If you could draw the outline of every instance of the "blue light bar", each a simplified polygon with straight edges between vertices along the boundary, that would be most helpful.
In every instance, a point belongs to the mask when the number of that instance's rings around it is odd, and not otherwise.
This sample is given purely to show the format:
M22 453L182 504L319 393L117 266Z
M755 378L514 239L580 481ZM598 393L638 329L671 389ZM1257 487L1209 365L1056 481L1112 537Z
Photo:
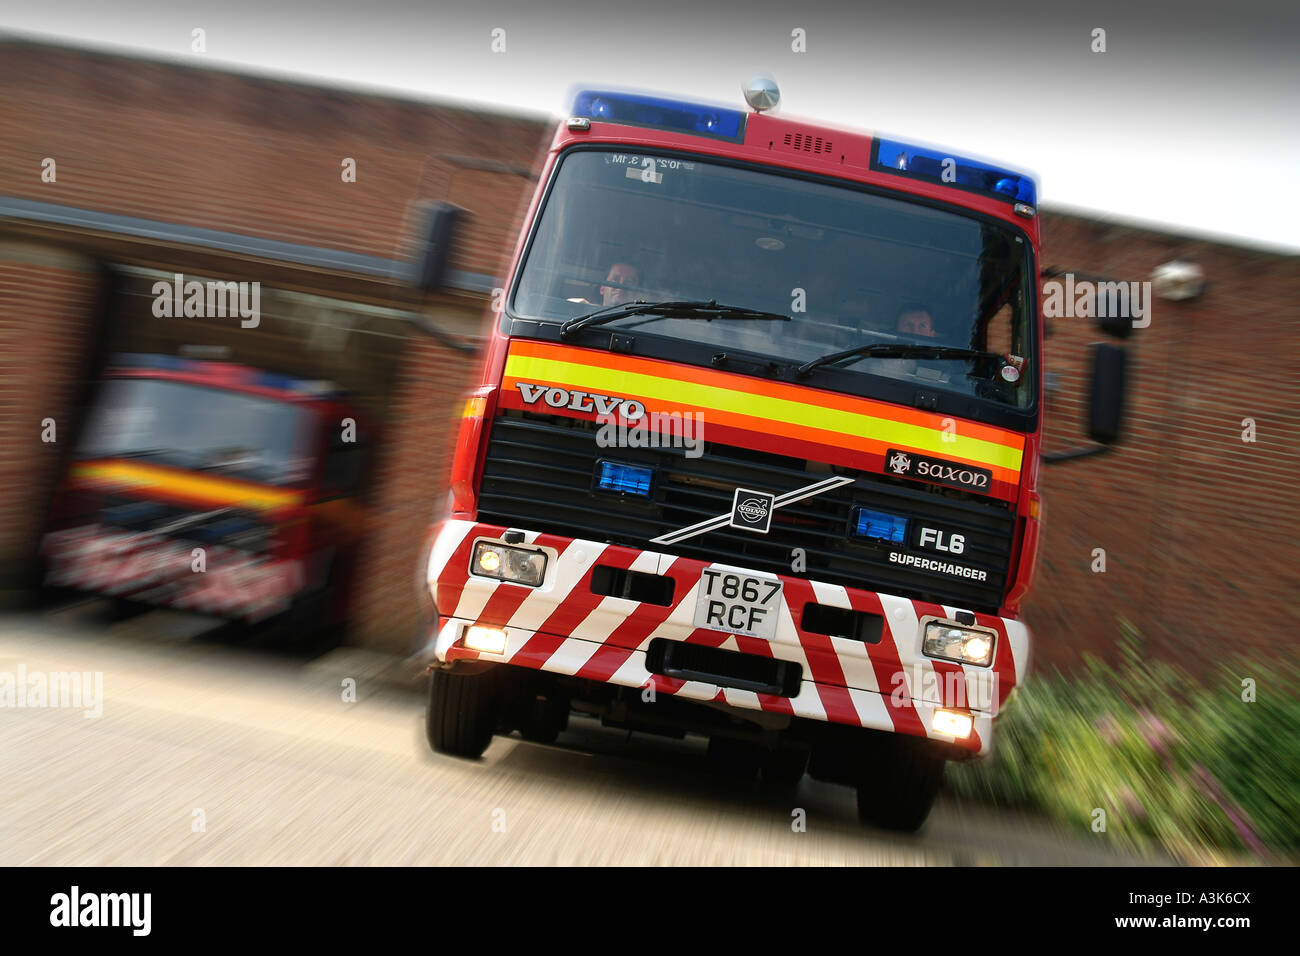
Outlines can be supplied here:
M597 486L602 490L650 497L653 468L608 461L600 461L598 467Z
M742 111L669 100L636 94L584 90L577 94L572 111L573 115L597 121L663 129L739 142L743 141L746 114Z
M906 538L907 518L859 507L854 509L852 533L856 536L902 544Z
M873 168L944 185L953 185L1011 202L1021 202L1036 206L1036 185L1031 177L931 148L915 146L891 140L877 139Z

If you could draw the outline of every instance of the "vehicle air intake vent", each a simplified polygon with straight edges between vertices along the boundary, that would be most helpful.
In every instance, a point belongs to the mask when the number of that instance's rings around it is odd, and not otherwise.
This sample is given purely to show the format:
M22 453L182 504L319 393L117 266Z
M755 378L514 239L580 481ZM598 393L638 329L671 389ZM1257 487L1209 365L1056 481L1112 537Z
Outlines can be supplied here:
M832 142L821 137L799 132L795 133L786 133L783 141L785 146L794 150L815 153L830 153L832 149Z

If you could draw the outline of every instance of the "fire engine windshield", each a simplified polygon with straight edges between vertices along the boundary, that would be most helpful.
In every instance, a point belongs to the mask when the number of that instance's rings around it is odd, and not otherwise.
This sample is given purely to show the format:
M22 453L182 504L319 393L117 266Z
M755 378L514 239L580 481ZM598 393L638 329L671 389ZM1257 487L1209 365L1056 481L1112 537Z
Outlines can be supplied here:
M104 384L78 450L79 458L124 458L272 484L291 484L305 479L310 462L298 457L307 435L305 412L292 404L226 390L164 380L133 378L108 380Z
M1032 265L1028 242L1012 230L961 214L855 188L693 158L582 149L564 157L549 192L510 303L514 317L560 323L622 302L680 300L708 301L787 316L790 320L703 321L687 315L629 315L600 326L602 332L721 347L768 361L803 365L835 353L877 343L932 348L848 357L809 371L809 383L878 395L883 381L977 398L1020 409L1033 406ZM997 353L1007 360L990 362L933 348Z

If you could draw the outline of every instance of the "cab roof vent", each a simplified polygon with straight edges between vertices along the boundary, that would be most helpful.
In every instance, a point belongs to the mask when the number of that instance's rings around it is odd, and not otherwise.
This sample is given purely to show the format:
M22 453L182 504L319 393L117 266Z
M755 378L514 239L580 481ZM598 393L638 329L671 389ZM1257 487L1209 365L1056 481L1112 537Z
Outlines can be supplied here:
M788 132L784 134L783 144L786 148L797 151L820 154L830 154L833 148L831 141L820 136L816 136L810 133L796 132Z

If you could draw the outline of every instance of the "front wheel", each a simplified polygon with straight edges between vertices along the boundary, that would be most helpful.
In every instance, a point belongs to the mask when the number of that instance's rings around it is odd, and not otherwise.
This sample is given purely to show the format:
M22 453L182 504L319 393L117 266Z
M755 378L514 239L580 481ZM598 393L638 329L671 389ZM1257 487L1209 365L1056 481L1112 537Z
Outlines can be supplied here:
M927 818L942 782L945 757L919 739L890 734L880 736L868 750L860 769L856 789L858 814L861 822L868 825L906 832L918 831Z
M429 677L426 728L428 742L435 752L470 758L480 758L490 743L495 731L500 711L499 675L496 667L480 672L468 674L441 669L432 670Z

